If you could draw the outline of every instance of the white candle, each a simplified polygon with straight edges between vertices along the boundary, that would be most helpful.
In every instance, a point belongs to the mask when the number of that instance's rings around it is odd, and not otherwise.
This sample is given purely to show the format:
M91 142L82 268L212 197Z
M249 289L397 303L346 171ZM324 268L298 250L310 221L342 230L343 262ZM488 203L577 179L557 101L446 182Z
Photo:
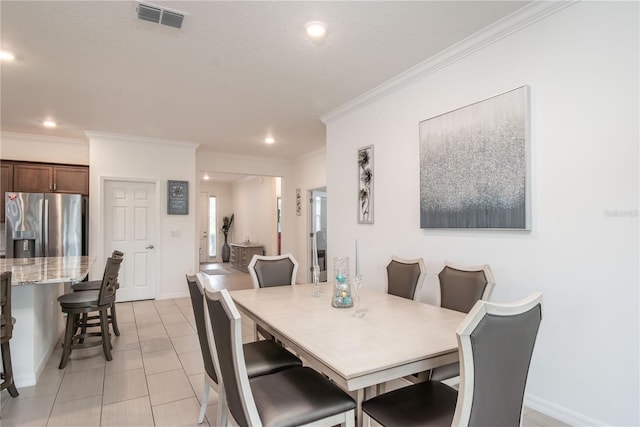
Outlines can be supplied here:
M356 239L355 242L355 272L356 276L359 276L360 272L359 265L359 258L358 243L358 239Z

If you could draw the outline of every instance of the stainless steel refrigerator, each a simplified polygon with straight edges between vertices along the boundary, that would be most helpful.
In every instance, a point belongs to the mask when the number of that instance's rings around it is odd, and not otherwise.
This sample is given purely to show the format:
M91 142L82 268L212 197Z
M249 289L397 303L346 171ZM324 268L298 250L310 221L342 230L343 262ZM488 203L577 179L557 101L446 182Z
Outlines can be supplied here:
M78 256L87 254L88 244L88 222L86 216L88 204L86 196L69 194L51 193L32 193L8 192L5 195L6 258L17 258L57 256Z

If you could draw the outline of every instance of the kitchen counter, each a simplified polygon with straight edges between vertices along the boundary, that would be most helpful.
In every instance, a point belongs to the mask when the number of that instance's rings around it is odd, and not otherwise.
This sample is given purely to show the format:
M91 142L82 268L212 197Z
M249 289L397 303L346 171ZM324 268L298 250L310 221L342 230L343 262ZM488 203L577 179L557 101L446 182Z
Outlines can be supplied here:
M38 378L64 331L64 319L57 298L64 293L64 283L82 281L95 261L95 257L75 257L17 258L0 259L0 271L12 271L12 315L16 320L11 341L12 360L15 383L18 388L36 384Z

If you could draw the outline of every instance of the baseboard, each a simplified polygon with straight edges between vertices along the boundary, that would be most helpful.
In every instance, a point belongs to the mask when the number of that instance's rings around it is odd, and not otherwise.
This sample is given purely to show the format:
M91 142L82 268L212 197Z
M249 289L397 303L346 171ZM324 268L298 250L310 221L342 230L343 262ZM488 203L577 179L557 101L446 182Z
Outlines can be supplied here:
M568 424L572 426L588 426L592 427L601 426L605 426L608 424L592 418L590 418L576 412L533 395L527 394L525 397L525 406L551 417Z
M186 298L190 298L190 294L187 292L182 292L178 293L169 293L160 295L155 299L159 300L174 299Z

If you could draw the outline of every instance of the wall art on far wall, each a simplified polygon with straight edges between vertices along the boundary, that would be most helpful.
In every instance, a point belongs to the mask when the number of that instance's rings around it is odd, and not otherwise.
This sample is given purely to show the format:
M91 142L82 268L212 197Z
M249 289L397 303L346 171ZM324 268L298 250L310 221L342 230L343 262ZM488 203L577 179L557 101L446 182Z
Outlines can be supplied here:
M302 204L301 199L301 189L299 188L297 189L296 190L296 214L297 216L301 216L301 208Z
M420 146L420 228L530 229L529 160L529 86L524 86L488 99L420 122L419 130Z
M359 185L358 190L358 223L363 224L373 224L374 220L374 148L372 144L358 149L358 181Z
M168 183L167 208L167 214L172 215L188 215L188 181L181 181L169 180Z

